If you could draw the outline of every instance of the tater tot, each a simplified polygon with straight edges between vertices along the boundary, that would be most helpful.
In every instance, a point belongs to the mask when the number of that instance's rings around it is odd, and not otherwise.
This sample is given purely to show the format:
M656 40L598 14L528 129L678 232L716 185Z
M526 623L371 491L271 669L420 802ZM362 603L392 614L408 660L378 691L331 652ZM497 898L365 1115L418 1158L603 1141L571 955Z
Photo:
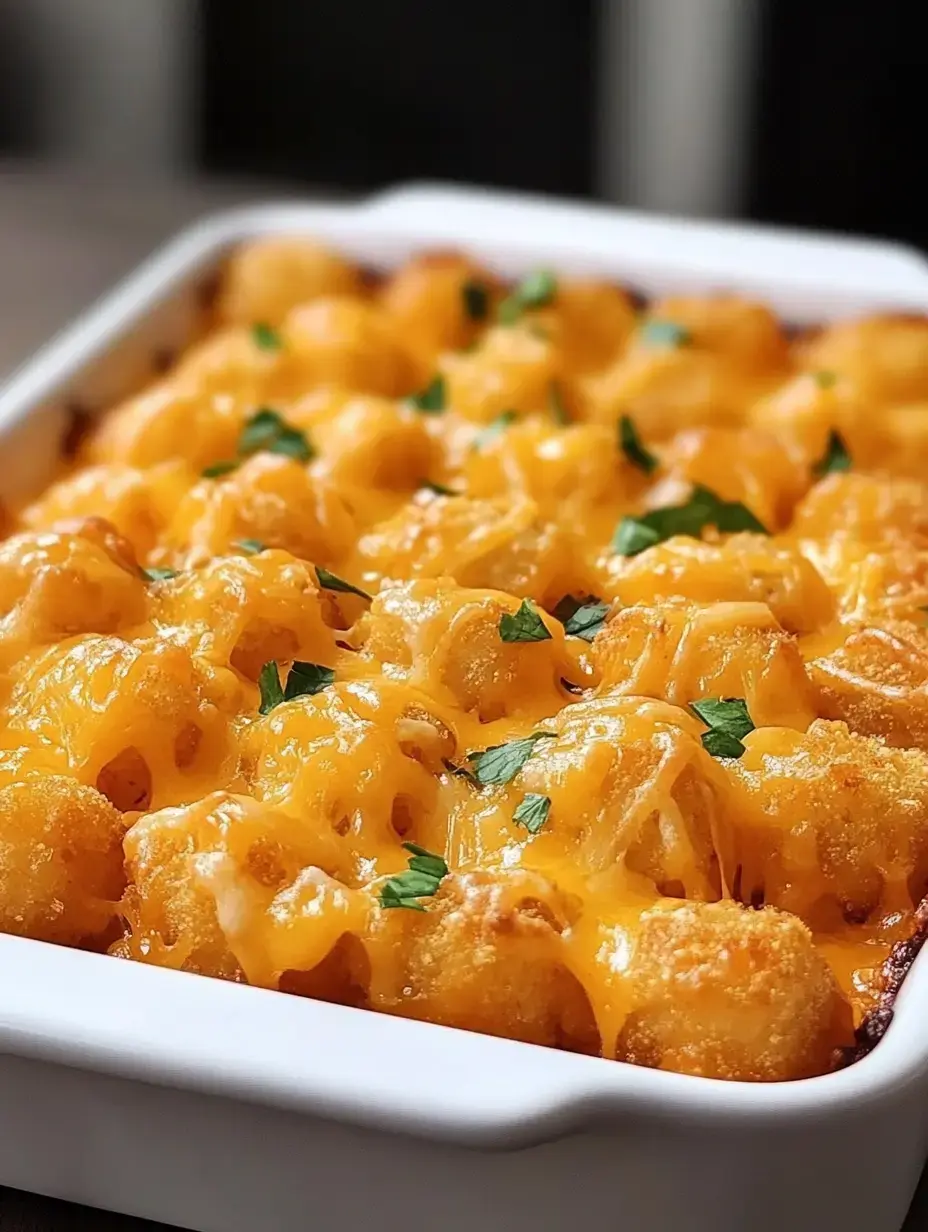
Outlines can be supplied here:
M125 825L119 812L98 791L64 776L33 773L0 789L0 931L71 945L90 944L105 932L113 919L124 884L122 841Z
M571 922L571 902L541 875L518 871L509 873L474 873L448 876L427 913L382 912L370 942L372 950L401 947L402 963L391 979L371 981L371 1002L374 1008L460 1028L583 1052L599 1052L599 1037L583 988L566 969L561 934Z
M375 305L347 297L317 299L309 304L296 307L287 316L282 327L282 344L307 384L334 385L353 391L395 397L411 392L415 383L415 371L411 358L399 339L389 318Z
M293 307L325 296L358 294L362 286L359 271L331 250L309 239L293 237L267 237L251 242L234 253L225 271L217 305L217 313L222 320L249 325L256 323L279 324Z
M888 749L881 740L852 734L844 723L817 720L805 734L781 728L759 729L745 737L746 755L726 763L727 774L741 790L730 864L740 869L739 892L744 901L763 901L796 913L817 929L838 928L844 920L862 921L881 904L891 909L911 909L928 887L928 755L921 751Z
M798 919L772 909L750 910L731 902L656 907L645 914L628 974L636 1005L619 1038L618 1059L700 1076L747 1081L772 1081L805 1077L829 1068L835 1049L852 1043L851 1016L826 961L816 951L810 933Z

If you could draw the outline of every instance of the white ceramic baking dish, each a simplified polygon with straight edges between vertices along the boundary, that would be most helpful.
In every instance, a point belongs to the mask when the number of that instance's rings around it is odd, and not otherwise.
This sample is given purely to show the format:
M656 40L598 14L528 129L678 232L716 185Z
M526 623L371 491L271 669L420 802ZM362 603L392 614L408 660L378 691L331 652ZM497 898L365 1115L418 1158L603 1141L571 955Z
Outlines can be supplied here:
M731 1084L658 1072L301 999L9 937L0 938L0 1183L211 1232L300 1232L320 1230L555 1232L578 1224L638 1232L822 1232L897 1232L923 1164L928 1138L928 957L915 962L897 1000L895 1018L880 1045L856 1064L827 1076L776 1085ZM460 245L512 276L540 263L612 276L651 294L675 288L733 288L765 297L790 321L807 322L886 307L928 311L928 267L914 252L880 243L668 220L558 202L415 186L350 207L262 206L208 220L184 234L18 373L0 395L0 493L17 498L49 476L75 406L93 412L138 380L155 351L178 344L190 327L198 291L230 244L262 232L304 232L327 240L364 263L387 268L421 247Z

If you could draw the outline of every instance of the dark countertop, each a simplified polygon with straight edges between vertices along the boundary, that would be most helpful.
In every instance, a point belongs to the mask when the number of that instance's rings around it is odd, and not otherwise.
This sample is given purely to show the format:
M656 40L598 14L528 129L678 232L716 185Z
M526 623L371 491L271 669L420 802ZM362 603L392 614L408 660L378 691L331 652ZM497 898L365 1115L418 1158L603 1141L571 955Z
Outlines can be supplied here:
M202 214L248 200L286 195L278 189L184 181L156 184L126 182L125 178L0 162L0 377L7 373L180 227ZM159 1225L0 1188L0 1232L158 1232ZM904 1232L928 1231L928 1176L922 1177Z

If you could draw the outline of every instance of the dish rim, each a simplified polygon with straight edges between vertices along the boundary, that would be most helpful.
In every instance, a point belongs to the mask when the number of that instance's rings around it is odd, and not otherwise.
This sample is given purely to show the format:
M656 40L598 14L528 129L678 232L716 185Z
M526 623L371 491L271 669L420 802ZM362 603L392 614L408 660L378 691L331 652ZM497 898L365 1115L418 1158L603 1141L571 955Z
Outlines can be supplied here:
M243 986L0 934L0 974L7 990L0 1011L0 1052L275 1106L374 1128L497 1149L526 1145L621 1117L703 1126L777 1127L833 1119L883 1101L928 1075L928 1034L917 1026L928 1014L928 958L918 959L916 947L895 965L902 976L882 1004L884 1038L848 1067L813 1078L769 1084L737 1083L654 1070ZM346 247L368 241L395 255L442 245L470 248L518 273L543 258L560 268L620 276L619 270L652 269L651 283L726 288L762 295L782 313L784 303L811 321L827 314L811 305L838 304L837 311L928 311L928 262L901 245L749 226L695 222L482 190L413 184L349 205L269 203L214 214L185 229L13 374L0 391L0 434L7 433L45 405L143 321L167 296L212 266L233 243L265 233L303 232ZM269 1042L264 1055L253 1049L256 1038Z

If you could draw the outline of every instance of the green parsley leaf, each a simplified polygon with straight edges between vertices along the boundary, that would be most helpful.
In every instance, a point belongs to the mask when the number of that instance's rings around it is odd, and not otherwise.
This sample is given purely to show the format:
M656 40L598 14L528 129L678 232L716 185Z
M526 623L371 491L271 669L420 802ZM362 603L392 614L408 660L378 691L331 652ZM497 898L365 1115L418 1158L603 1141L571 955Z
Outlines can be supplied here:
M467 759L473 767L476 779L482 785L491 785L508 783L516 776L534 752L537 742L542 739L553 739L556 735L546 732L536 732L527 737L489 748L484 751L470 754Z
M230 461L226 460L217 462L209 465L202 470L201 476L205 478L217 478L225 475L237 469L240 464L238 461Z
M174 569L170 568L152 567L154 568L142 568L142 575L150 581L160 581L173 579L178 576L178 571Z
M238 541L234 544L241 549L247 554L257 554L266 550L266 545L261 541L254 539L245 539Z
M724 501L709 489L695 484L690 497L684 504L659 508L639 517L625 516L619 524L613 539L613 547L620 556L633 556L677 534L699 538L706 527L714 526L722 533L749 531L765 534L769 533L753 512L740 502Z
M302 696L313 696L334 683L334 670L319 664L300 661L293 661L285 685L282 689L277 665L273 660L263 665L259 677L259 686L261 694L260 714L265 714L281 703Z
M502 412L475 437L472 443L472 448L480 450L503 433L505 429L517 420L519 416L516 410L509 409Z
M640 338L650 346L659 347L677 348L688 344L693 340L690 332L685 328L672 321L654 318L645 322L640 330Z
M609 604L602 602L595 602L580 606L564 624L566 633L591 642L603 626L609 610Z
M282 339L280 333L266 322L257 322L252 327L252 337L256 346L263 350L270 351L276 351L282 348Z
M284 693L280 680L278 668L276 662L270 661L263 665L259 674L258 682L260 693L260 699L259 714L266 715L278 705L284 701Z
M490 299L488 287L478 280L469 279L461 285L461 290L464 312L469 319L475 321L482 321L487 318L490 304Z
M813 466L812 471L817 478L830 473L846 472L850 470L852 465L852 460L846 444L840 433L835 429L831 429L824 454Z
M428 385L420 392L410 397L409 402L417 410L426 414L442 414L446 408L446 385L444 377L440 374L436 374Z
M284 691L285 701L301 696L314 696L334 683L335 674L333 669L323 665L302 661L293 661Z
M690 708L709 729L701 738L704 749L715 757L740 758L746 750L742 742L744 736L754 730L755 726L749 714L745 700L740 698L705 698L690 704Z
M453 489L444 485L431 481L423 481L421 486L423 490L428 490L437 495L444 496L457 496L461 494Z
M619 442L621 450L632 465L649 475L659 466L659 459L644 447L639 438L634 422L630 416L624 414L619 421Z
M549 402L552 416L555 422L561 426L567 426L571 421L564 403L560 386L558 382L554 381L551 384L549 394Z
M412 853L412 858L408 859L409 870L390 877L381 889L380 904L382 908L403 908L424 911L424 907L418 900L423 897L431 897L436 893L443 878L448 875L449 869L444 859L415 844L407 842L403 844L404 849Z
M513 812L513 819L517 824L522 825L532 834L536 834L541 830L548 818L552 802L548 796L534 793L527 793Z
M238 443L238 452L241 458L259 452L269 452L291 457L298 461L308 462L315 456L315 452L306 434L301 430L291 425L274 409L266 407L257 410L245 423Z
M551 271L540 270L527 275L501 303L498 312L499 321L503 324L514 324L526 310L542 307L551 302L557 291L556 277Z
M315 570L318 583L322 588L343 593L354 594L368 601L372 601L372 596L367 592L320 566L316 566Z
M523 642L538 642L551 639L551 635L537 609L531 601L523 599L516 613L504 613L500 618L498 626L501 640L508 643Z
M821 370L812 374L818 386L822 389L828 389L833 387L837 381L837 374L831 371L825 370Z

